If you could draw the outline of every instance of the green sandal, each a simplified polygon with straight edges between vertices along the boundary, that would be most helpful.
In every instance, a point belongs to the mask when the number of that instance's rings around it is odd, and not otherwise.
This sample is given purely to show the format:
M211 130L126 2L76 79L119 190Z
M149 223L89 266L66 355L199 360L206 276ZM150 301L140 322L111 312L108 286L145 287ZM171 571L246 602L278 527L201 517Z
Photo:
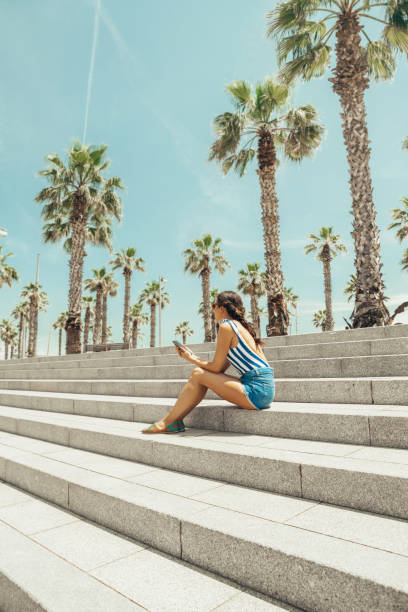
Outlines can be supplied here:
M159 431L153 433L175 433L184 432L185 428L184 424L182 420L177 420L170 424L165 428L162 429L158 427L156 423L154 423L149 427L146 429L142 430L142 433L149 433L149 430L153 430L156 427Z

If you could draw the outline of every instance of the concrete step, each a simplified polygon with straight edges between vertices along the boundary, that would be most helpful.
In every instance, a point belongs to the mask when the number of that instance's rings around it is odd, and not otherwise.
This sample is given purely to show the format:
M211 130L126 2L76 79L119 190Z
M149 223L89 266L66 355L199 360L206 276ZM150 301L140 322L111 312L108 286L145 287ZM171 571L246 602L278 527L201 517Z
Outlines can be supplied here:
M221 482L161 469L152 465L123 461L3 432L0 439L0 478L87 519L201 568L305 610L365 612L369 610L405 610L408 606L408 587L406 579L408 571L408 522L401 520L315 503L311 501L225 484ZM115 589L127 583L130 569L117 566ZM243 606L236 608L224 604L224 610L252 609L245 601ZM47 539L55 548L60 540L56 537ZM107 570L96 574L103 582Z
M258 593L244 588L233 582L166 554L142 543L106 529L71 512L5 483L0 483L0 536L2 544L0 552L0 608L5 612L39 609L57 612L100 611L175 610L195 610L203 612L252 609L270 611L299 610Z
M197 429L189 429L178 435L159 434L147 435L140 432L146 425L138 422L128 423L91 417L43 412L3 406L0 410L0 430L85 450L209 478L215 478L229 483L348 507L408 519L408 450L280 438Z
M187 427L247 434L256 434L281 438L289 438L408 449L408 407L394 406L375 406L334 404L326 405L307 403L288 403L274 402L271 408L255 413L235 406L224 400L204 400L184 420ZM175 402L174 398L154 398L57 393L49 393L30 391L23 393L11 390L2 390L0 394L0 405L40 411L61 413L126 421L130 422L151 423L159 420L167 414Z
M264 349L266 357L273 362L291 360L326 358L355 357L382 355L408 355L408 343L407 338L393 338L391 339L353 341L312 344L307 344L296 346L268 347ZM114 367L179 365L183 364L179 356L174 352L161 355L139 355L115 357L111 354L103 359L90 359L87 353L80 358L71 359L55 357L51 357L43 361L16 360L0 362L0 371L9 372L13 370L44 370L51 369L55 370L87 368ZM201 359L210 361L213 357L215 351L196 351L197 356Z
M301 378L281 379L275 378L275 402L291 402L337 404L359 404L408 405L408 376L393 377L359 378ZM174 398L178 396L187 379L159 380L150 379L140 380L97 379L79 380L64 379L25 380L21 379L0 379L0 389L90 394L167 398ZM220 399L213 391L208 390L206 399Z
M331 378L404 376L408 374L408 352L407 354L333 358L280 360L269 362L277 378ZM194 366L186 361L180 360L177 365L144 365L120 367L118 363L116 367L107 367L91 368L83 367L83 362L79 368L47 369L6 369L0 370L0 378L53 379L74 379L79 380L94 377L102 380L107 378L128 379L173 379L188 378Z
M287 336L277 336L263 339L265 343L264 348L288 347L315 344L348 343L348 342L387 339L408 339L408 324L383 327L367 328L352 330L341 330L330 332L320 332ZM63 360L88 359L93 360L117 358L135 356L144 356L174 354L174 345L160 347L131 349L105 352L58 356L54 359ZM206 352L215 350L215 343L187 344L194 351ZM32 363L46 361L51 361L48 355L23 359L25 363Z

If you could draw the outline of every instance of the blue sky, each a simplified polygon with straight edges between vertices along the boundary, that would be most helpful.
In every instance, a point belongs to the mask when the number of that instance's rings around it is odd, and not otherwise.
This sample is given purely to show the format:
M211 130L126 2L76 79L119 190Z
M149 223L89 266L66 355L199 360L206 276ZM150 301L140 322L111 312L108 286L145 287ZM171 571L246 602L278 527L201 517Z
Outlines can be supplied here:
M170 344L177 324L188 319L195 331L192 342L202 342L202 322L196 312L201 298L200 279L184 273L182 251L206 231L223 240L224 253L232 267L223 277L214 272L211 285L221 290L236 289L237 271L248 262L264 262L259 187L254 164L243 179L231 173L224 178L217 164L207 162L209 147L214 138L210 122L217 114L232 109L224 86L239 78L254 83L276 73L274 44L265 37L266 12L274 6L274 0L208 0L204 3L187 1L102 0L88 120L86 143L107 143L111 165L107 173L121 176L126 188L122 195L124 212L122 225L115 227L114 250L132 245L146 262L147 274L135 273L132 284L132 302L136 301L146 282L165 276L171 304L163 311L163 343ZM1 0L0 40L2 96L0 100L0 225L8 228L9 237L0 239L6 250L15 252L9 263L17 267L22 280L11 289L4 287L0 294L0 317L7 317L18 300L23 286L35 279L35 255L40 252L40 282L49 295L50 307L39 319L39 353L46 352L49 326L67 306L68 259L59 245L42 244L40 208L33 199L45 183L36 173L45 166L44 155L55 151L63 157L75 138L82 138L95 14L94 0ZM292 104L314 104L327 131L324 140L314 158L297 165L284 161L277 172L282 260L285 283L299 295L298 333L313 332L312 313L324 306L322 264L311 255L302 254L309 235L330 224L349 249L347 255L339 255L332 264L335 329L344 329L343 316L349 317L352 309L342 292L354 268L351 203L338 100L330 86L327 76L295 87ZM390 309L407 297L407 276L399 265L403 250L388 227L391 208L398 207L401 196L408 195L407 175L408 152L400 150L402 139L408 135L406 100L408 95L407 60L401 57L393 81L374 85L366 96L369 132L372 149L372 172L384 276ZM109 302L109 321L116 339L121 339L123 279L118 271L116 277L121 286L118 296ZM110 257L108 250L89 249L83 277L91 276L91 269L106 264ZM57 350L55 331L50 352ZM149 329L145 328L145 345L149 340Z

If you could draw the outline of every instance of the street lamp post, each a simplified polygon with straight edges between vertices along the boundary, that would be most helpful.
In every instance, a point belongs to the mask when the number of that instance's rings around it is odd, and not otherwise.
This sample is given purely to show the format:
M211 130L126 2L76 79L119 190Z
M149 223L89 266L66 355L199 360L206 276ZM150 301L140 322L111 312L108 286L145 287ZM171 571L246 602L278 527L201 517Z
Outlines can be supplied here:
M162 332L161 313L161 284L167 282L167 280L159 275L159 346L161 346L162 342Z

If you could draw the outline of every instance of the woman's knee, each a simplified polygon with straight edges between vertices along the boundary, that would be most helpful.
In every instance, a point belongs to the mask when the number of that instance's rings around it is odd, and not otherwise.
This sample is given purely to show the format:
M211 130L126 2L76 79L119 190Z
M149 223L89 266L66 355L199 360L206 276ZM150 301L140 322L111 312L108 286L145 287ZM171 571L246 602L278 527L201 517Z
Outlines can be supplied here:
M204 369L198 366L194 368L190 376L191 379L199 381L204 373Z

